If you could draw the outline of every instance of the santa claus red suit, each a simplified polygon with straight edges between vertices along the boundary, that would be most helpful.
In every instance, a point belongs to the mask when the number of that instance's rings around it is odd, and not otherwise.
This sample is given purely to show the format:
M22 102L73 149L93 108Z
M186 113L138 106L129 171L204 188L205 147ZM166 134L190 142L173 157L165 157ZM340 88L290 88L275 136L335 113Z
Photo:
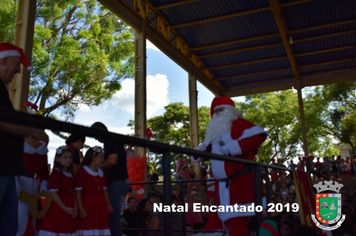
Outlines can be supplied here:
M267 133L261 128L242 118L241 112L236 109L233 101L227 97L215 97L211 106L211 120L208 125L204 142L195 149L202 151L208 151L215 154L230 156L247 160L254 160L260 146L266 139ZM211 163L212 172L216 180L215 190L218 205L235 205L235 204L248 206L255 203L254 181L252 169L247 169L244 164L217 160L212 160ZM237 235L242 236L248 236L247 223L248 219L256 213L252 212L235 212L219 212L219 217L223 222L229 236ZM193 157L192 160L196 162L202 161L202 158ZM233 175L238 177L231 178ZM263 201L265 204L265 197Z

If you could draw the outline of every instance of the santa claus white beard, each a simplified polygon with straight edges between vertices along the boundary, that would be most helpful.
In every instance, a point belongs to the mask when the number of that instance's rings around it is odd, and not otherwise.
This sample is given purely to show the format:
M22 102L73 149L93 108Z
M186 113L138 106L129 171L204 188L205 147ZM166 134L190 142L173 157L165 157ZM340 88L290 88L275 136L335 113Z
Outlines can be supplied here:
M232 122L240 116L240 115L239 111L235 108L231 109L225 108L226 109L222 111L218 113L220 114L214 114L214 115L208 124L207 129L205 134L205 138L204 142L217 143L219 142L222 136L231 132L231 128Z

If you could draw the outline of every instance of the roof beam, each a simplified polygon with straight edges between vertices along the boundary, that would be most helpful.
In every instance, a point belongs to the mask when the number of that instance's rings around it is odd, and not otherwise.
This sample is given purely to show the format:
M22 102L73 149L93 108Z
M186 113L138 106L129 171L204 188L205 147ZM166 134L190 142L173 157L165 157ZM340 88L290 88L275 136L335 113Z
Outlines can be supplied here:
M244 89L232 91L229 91L225 92L225 96L231 97L244 96L253 95L262 93L273 92L283 90L287 90L292 88L295 84L295 82L291 82L289 83L279 84L275 85L253 88Z
M219 66L211 67L207 67L208 70L213 70L226 68L231 67L240 66L244 65L253 64L278 60L289 58L290 57L277 57L273 58L269 58L251 61L244 62L231 64ZM344 50L348 49L352 49L356 47L356 45L351 45L347 46L341 47L327 49L316 51L314 51L303 53L293 55L294 59L296 57L300 57L310 55L324 53L328 52Z
M281 78L270 80L256 82L246 83L243 84L226 87L227 89L231 89L244 87L248 86L259 85L268 83L272 83L284 80L290 79L294 79L294 77L283 77L285 78ZM303 77L315 75L336 73L341 72L349 71L354 70L355 72L356 68L351 67L353 68L346 68L319 72L302 74L299 76ZM308 84L314 84L309 86L319 85L314 83L310 83ZM303 78L300 80L305 81L309 81L309 79L307 79L303 80ZM311 79L311 81L314 81L316 79ZM356 78L353 78L354 82L356 79ZM341 81L336 81L339 82ZM323 84L322 82L321 84ZM335 81L334 82L335 84Z
M349 58L351 59L347 59L332 61L324 62L320 63L310 64L302 66L298 66L299 69L312 67L319 66L327 65L332 64L341 63L355 61L356 59L356 58Z
M236 53L247 51L256 50L270 47L281 46L284 44L280 43L273 43L275 44L270 44L257 46L245 48L242 48L234 50L220 52L212 53L208 54L198 55L199 58L210 57L221 55L227 54Z
M227 45L240 43L245 42L262 39L272 37L281 36L277 33L275 34L265 35L254 37L236 40L208 45L192 48L191 49L195 51L198 50L207 49L213 47L223 46ZM333 23L322 25L310 27L294 30L289 31L286 33L290 34L308 31L325 28L330 27L347 24L354 23L356 22L355 18L354 20L351 20Z
M225 68L239 66L251 64L266 62L277 60L287 59L289 57L284 56L283 57L279 57L263 59L253 61L249 61L245 62L231 64L219 66L213 67L209 67L206 69L211 70L220 69Z
M277 32L276 34L272 34L259 36L248 38L242 39L226 42L219 43L203 46L199 47L191 48L193 51L205 49L213 47L223 46L227 45L241 43L256 40L279 36L279 34Z
M235 79L244 77L249 76L254 76L263 74L272 73L280 72L289 71L292 69L290 68L283 68L285 69L280 69L265 71L258 72L245 74L241 74L236 76L225 77L215 78L219 80Z
M185 70L190 73L196 76L198 80L212 92L216 95L221 96L223 95L223 89L221 86L208 71L200 66L202 64L197 57L184 43L178 36L175 38L180 40L180 44L174 45L170 41L170 37L172 30L166 22L155 12L150 3L146 2L142 9L138 13L123 1L101 0L98 1L115 14L121 18L136 30L141 31L145 27L147 38L159 48L163 52ZM150 12L157 14L157 18L160 18L161 22L160 28L155 28L148 24L148 19L147 14ZM185 51L189 51L188 55L183 53L182 47L186 48ZM146 13L146 17L141 15Z
M283 43L276 43L272 44L269 44L257 46L246 48L242 48L234 50L225 51L212 53L198 55L199 58L201 58L217 56L226 54L237 53L245 51L255 50L272 47L279 46L283 45ZM345 31L336 33L328 34L312 37L293 40L293 44L309 41L325 38L326 38L343 35L348 34L356 33L356 30L348 30L350 31Z
M270 10L270 7L265 7L263 8L255 9L247 11L241 12L236 13L228 15L224 15L216 17L200 20L194 21L172 26L173 29L189 26L204 23L221 20L231 18L252 14L265 11Z
M282 72L291 70L291 68L286 68L284 69L279 69L275 70L263 71L252 73L239 75L235 76L223 77L215 78L218 80L236 79L239 78L258 75L270 73ZM319 66L328 65L332 64L341 63L347 62L356 61L356 58L349 58L351 59L347 59L332 61L324 62L320 63L310 64L298 67L299 69L304 68L314 67ZM271 81L273 81L272 79Z
M277 84L278 85L264 86L251 88L225 92L225 96L233 97L242 96L253 95L255 94L271 92L290 89L294 86L295 88L296 84L297 83L289 82L291 83ZM355 81L356 75L356 73L349 73L351 74L335 76L330 76L321 78L304 80L302 78L301 82L300 80L302 87L307 87L321 85L337 83L349 82L350 81ZM265 82L260 82L260 84L268 83L270 81L263 81ZM290 78L283 78L279 80L288 79L292 79ZM244 86L237 86L234 88L242 87ZM355 68L351 69L355 70ZM332 71L335 72L337 71ZM258 83L253 83L256 84ZM249 84L252 85L254 84ZM234 87L229 87L232 88Z
M311 55L316 54L324 53L328 52L344 50L349 49L355 48L356 46L356 45L350 45L348 46L340 47L327 49L315 51L308 52L304 53L296 54L295 57L299 57Z
M356 30L351 30L347 31L343 31L341 32L328 34L317 36L306 38L299 39L295 40L293 38L293 44L298 43L309 41L317 40L320 39L333 37L342 35L356 33Z
M237 13L226 15L216 17L200 20L194 21L172 26L172 28L179 28L197 24L205 23L225 19L247 15L265 11L270 10L271 10L271 7L265 7L263 8L255 9ZM282 7L287 6L289 6L304 3L313 1L315 0L300 0L298 1L297 1L281 5Z
M295 30L290 31L289 33L297 33L307 31L321 29L323 28L337 26L347 24L356 23L356 21L354 18L353 20L349 20L340 22L331 23L323 25L311 27L305 28L303 30L303 28Z
M180 5L189 3L198 1L200 0L182 0L184 1L180 1L168 4L162 5L154 8L157 10L159 10L167 8L174 7Z
M269 0L270 5L279 31L289 60L295 77L298 81L300 79L296 64L296 63L289 40L287 34L287 30L285 26L284 20L282 16L281 9L280 4L279 6L278 0Z

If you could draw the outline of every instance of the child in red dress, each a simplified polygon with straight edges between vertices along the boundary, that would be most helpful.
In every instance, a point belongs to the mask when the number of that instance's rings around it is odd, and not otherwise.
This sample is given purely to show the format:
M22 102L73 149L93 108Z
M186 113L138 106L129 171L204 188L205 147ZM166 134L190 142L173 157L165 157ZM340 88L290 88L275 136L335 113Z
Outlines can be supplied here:
M74 191L74 181L72 173L73 169L72 162L72 152L67 146L61 146L56 151L54 163L54 168L49 178L49 186L48 188L53 200L49 210L43 219L43 222L38 236L59 236L63 235L70 236L76 236L75 219L78 213L76 209L76 205Z
M104 156L101 147L96 146L87 150L82 163L82 168L79 169L76 175L76 182L75 187L78 206L79 216L77 220L77 232L78 236L110 236L110 231L108 223L108 218L109 214L112 210L106 187L107 187L107 175L99 168L103 162Z

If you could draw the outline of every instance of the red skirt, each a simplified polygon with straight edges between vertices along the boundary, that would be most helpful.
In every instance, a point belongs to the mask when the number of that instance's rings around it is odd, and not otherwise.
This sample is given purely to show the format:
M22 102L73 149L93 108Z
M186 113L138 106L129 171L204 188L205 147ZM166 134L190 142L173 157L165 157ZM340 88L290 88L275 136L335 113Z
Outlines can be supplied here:
M110 236L110 231L108 223L108 208L105 197L92 197L87 196L82 198L83 206L87 213L87 216L84 218L77 217L77 221L76 223L78 236L82 236L83 235L88 236L95 235L106 236Z
M66 213L53 201L51 205L49 210L43 219L40 232L39 231L39 236L74 236L78 235L76 233L75 220L74 218ZM64 199L62 198L63 203L67 206L75 208L74 207L74 198L72 199Z

